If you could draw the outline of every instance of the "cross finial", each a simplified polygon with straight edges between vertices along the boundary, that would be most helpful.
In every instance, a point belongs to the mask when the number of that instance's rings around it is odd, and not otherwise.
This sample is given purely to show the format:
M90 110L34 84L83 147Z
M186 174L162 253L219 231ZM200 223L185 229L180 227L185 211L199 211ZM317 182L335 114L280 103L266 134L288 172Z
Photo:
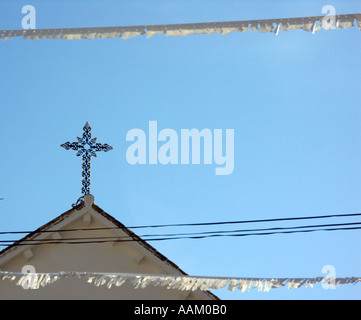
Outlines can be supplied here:
M96 140L98 138L91 138L91 127L87 121L83 128L84 132L82 138L77 137L77 142L66 142L60 146L67 150L71 149L77 151L77 156L82 156L83 163L82 166L83 171L82 174L82 184L83 186L81 190L83 196L90 193L90 169L91 165L90 161L92 156L97 157L96 152L101 151L106 152L113 149L113 147L106 144L97 143Z

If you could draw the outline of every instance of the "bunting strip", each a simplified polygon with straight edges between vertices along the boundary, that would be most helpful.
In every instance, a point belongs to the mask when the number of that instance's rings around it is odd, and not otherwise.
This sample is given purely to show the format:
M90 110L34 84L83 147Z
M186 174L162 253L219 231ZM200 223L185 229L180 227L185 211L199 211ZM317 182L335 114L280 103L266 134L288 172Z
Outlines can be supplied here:
M343 15L337 15L333 20L328 16L305 17L297 18L274 19L239 21L199 23L174 24L111 27L75 28L53 29L8 30L0 30L0 39L5 40L12 39L17 37L34 40L43 39L63 39L70 40L116 38L129 39L138 36L145 35L149 38L156 35L179 36L206 34L220 34L224 35L235 32L245 32L257 30L264 33L269 32L274 32L277 36L280 31L294 30L298 29L314 33L322 29L328 30L333 29L340 29L353 28L356 24L361 31L361 14L347 14Z
M61 279L70 278L76 278L83 279L87 282L96 286L105 286L109 289L113 287L119 287L126 283L130 284L136 289L143 289L150 286L159 287L164 287L167 289L174 289L182 291L206 291L214 289L221 289L227 287L231 292L237 289L242 292L247 292L254 288L260 291L267 292L275 288L284 287L297 289L303 287L312 287L316 284L320 284L332 285L336 287L347 284L356 284L361 282L361 277L334 278L330 277L302 278L244 278L212 277L180 275L133 274L125 273L103 273L81 272L38 273L24 273L5 271L0 271L0 279L14 281L17 285L27 289L39 289L55 282Z

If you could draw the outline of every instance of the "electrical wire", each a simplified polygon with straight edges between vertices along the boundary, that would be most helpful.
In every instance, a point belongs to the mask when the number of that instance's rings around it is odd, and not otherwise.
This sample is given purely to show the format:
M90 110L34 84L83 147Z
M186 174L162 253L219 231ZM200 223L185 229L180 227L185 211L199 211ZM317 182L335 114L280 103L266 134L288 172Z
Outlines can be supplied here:
M212 222L192 223L168 224L157 225L143 226L137 226L129 227L130 229L151 228L174 227L185 227L202 226L219 225L236 224L259 223L273 222L288 221L302 220L319 219L333 218L346 217L354 217L361 216L361 213L350 213L348 214L335 214L325 215L313 216L291 217L281 218L263 219L253 220L231 221Z
M22 242L14 245L31 245L54 244L92 244L113 242L146 241L163 241L168 240L191 239L201 239L217 237L234 237L257 236L265 236L277 234L309 233L311 232L326 231L342 231L360 230L361 227L343 227L348 225L361 225L361 223L343 223L341 224L318 225L312 226L300 226L285 228L274 228L258 229L242 230L224 231L232 233L217 233L213 232L212 234L197 233L180 236L181 235L174 234L166 236L164 235L153 235L153 238L140 238L138 239L130 237L100 237L78 238L72 238L53 240L55 239L44 239L38 240L34 239L24 240ZM11 244L12 240L4 240L0 242L0 246L7 246ZM342 227L332 228L324 228L331 226L342 226ZM308 230L299 230L304 228ZM252 233L256 231L262 231L260 232ZM309 229L314 228L316 229Z
M336 218L345 217L354 217L361 216L361 213L349 213L347 214L336 214L313 216L292 217L280 218L264 219L252 220L230 221L210 222L190 223L168 224L149 225L131 226L126 228L131 229L140 229L153 228L176 227L190 227L201 226L224 225L240 224L257 223L263 223L272 222L289 221L302 220L321 219ZM122 229L119 227L104 227L100 228L76 228L72 229L56 230L56 232L62 232L85 231L107 230ZM28 234L34 231L1 231L0 235L13 234ZM40 230L35 233L50 233L54 232L54 230Z
M354 222L350 223L330 224L312 225L300 226L282 227L264 228L252 229L230 230L221 230L200 232L180 233L153 234L148 234L138 235L142 238L151 237L163 237L186 236L202 235L213 234L221 234L245 232L259 232L283 230L296 229L314 228L329 227L334 227L356 225L361 225L361 222ZM89 237L65 238L61 240L83 240L112 239L116 238L118 239L129 238L129 236L122 236L118 237L115 236L111 237ZM4 241L0 241L0 243L2 242L17 241L15 240L10 240ZM53 239L43 239L44 241L51 240L55 240ZM33 240L29 239L28 241L40 241L38 240Z

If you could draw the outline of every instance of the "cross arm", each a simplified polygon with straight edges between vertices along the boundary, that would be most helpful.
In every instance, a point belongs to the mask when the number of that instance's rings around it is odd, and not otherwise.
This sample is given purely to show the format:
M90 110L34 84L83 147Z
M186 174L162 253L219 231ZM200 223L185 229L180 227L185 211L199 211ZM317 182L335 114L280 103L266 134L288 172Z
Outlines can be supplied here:
M77 142L71 142L73 143L67 142L66 143L59 145L62 147L66 149L67 150L71 149L74 150L78 150L79 146Z

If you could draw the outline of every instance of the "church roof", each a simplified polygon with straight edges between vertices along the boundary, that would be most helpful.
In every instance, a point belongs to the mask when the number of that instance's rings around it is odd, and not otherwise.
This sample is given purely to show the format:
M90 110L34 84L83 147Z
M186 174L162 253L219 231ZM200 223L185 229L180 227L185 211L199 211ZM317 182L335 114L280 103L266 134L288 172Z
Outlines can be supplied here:
M94 204L94 197L89 194L84 196L84 201L71 209L65 212L57 217L4 249L0 253L0 266L5 265L8 261L36 245L36 242L45 239L52 239L56 245L58 240L61 244L61 235L59 239L51 235L62 233L61 230L73 220L81 218L85 221L89 213L101 216L108 222L109 228L127 234L127 241L131 240L141 246L152 256L156 258L165 268L169 274L188 275L182 269L163 255L152 246L137 235L116 219ZM207 297L207 299L217 300L220 299L208 291L203 292Z

